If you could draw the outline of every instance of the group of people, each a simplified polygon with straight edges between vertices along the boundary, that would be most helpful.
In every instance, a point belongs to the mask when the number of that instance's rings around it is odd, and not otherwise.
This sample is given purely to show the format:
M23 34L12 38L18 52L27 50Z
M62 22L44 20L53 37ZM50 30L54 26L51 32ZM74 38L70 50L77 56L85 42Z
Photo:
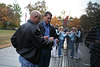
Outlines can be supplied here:
M64 30L64 28L62 26L58 28L57 32L56 32L59 37L59 43L58 43L58 55L56 55L55 57L59 57L63 55L61 54L61 49L63 46L66 37L66 41L68 45L68 48L70 48L71 49L71 54L70 57L75 58L75 59L80 59L82 57L82 55L79 49L79 44L81 44L83 42L83 29L82 28L81 25L78 25L77 28L73 27L71 29L70 31L67 29L67 31ZM75 52L75 55L74 55L74 52ZM76 47L76 49L74 49ZM74 46L76 46L74 47Z
M11 38L12 45L16 48L16 50L19 55L19 62L21 63L21 67L49 67L49 64L51 56L51 51L53 48L51 47L55 46L56 48L55 50L57 50L57 46L58 46L58 54L56 53L57 56L55 57L60 57L62 56L61 49L64 43L65 39L66 38L68 46L71 50L70 58L71 57L77 59L81 58L82 56L82 55L79 49L79 45L82 41L83 43L83 34L82 30L81 25L78 25L77 28L73 27L72 27L70 31L69 30L65 31L64 32L64 28L61 26L60 28L59 25L55 26L55 27L51 24L50 23L50 22L52 18L52 13L48 11L44 14L42 22L40 22L41 18L41 13L39 11L35 10L31 12L30 17L30 18L26 23L19 27ZM74 45L77 48L75 49L74 50ZM76 51L76 56L74 52Z

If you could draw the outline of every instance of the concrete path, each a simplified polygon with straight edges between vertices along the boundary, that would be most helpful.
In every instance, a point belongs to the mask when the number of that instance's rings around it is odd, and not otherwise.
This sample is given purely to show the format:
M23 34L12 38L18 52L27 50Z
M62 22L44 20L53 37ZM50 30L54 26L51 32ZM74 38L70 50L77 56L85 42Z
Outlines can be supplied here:
M0 49L0 67L21 67L21 66L18 60L19 55L16 53L15 49L11 46L12 47L8 47L6 48ZM50 64L50 66L48 67L61 67L62 65L62 57L57 58L51 57Z
M80 45L80 51L81 51L83 56L82 59L78 60L73 59L69 57L70 55L71 49L66 49L67 47L66 40L64 43L64 49L62 49L62 55L64 56L56 58L52 57L51 56L50 62L50 66L48 67L89 67L89 65L90 59L89 61L90 57L89 50L84 44L82 45ZM0 49L0 67L21 67L21 66L18 60L19 55L16 53L15 49L11 46L12 47L8 47L6 48Z
M20 63L18 61L18 56L19 56L16 52L14 48L12 46L10 47L5 48L1 49L0 50L0 67L20 67Z

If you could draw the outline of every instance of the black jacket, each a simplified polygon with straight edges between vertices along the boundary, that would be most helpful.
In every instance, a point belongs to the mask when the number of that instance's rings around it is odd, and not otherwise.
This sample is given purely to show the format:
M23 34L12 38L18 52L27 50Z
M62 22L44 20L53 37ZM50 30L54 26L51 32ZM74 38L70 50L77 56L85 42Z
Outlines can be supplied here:
M80 37L77 37L76 35L76 41L74 42L79 43L83 42L83 32L80 30L79 29L76 34L78 35L79 34L79 30L81 32Z
M57 34L56 33L55 29L53 25L49 24L50 34L49 33L50 37L54 37L54 39L58 38ZM38 26L40 29L43 36L44 36L45 32L45 29L43 21L39 23Z
M34 64L38 64L40 57L40 52L42 47L44 47L49 48L49 47L52 43L52 42L45 40L41 34L41 33L38 26L34 24L34 22L30 20L28 20L28 22L18 28L18 29L15 33L11 38L12 45L15 47L17 52L23 57L27 60Z
M56 33L55 29L53 25L49 24L50 33L50 37L54 37L54 39L58 37ZM40 29L43 36L44 36L45 32L45 29L43 21L38 24L38 25Z

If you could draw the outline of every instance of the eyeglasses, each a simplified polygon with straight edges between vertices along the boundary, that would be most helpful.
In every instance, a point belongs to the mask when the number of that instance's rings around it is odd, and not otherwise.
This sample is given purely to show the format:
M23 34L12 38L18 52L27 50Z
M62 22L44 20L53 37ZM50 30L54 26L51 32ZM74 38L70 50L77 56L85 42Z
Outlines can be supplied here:
M48 17L46 18L51 20L53 18Z

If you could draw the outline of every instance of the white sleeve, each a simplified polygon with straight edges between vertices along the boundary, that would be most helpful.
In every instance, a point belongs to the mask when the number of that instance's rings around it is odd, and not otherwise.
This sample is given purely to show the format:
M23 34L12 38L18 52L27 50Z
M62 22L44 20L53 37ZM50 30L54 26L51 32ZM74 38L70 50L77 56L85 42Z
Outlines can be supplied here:
M57 31L59 30L56 30L56 34L59 35L61 34Z
M76 32L76 36L80 38L81 34L81 31L78 31L78 35Z

